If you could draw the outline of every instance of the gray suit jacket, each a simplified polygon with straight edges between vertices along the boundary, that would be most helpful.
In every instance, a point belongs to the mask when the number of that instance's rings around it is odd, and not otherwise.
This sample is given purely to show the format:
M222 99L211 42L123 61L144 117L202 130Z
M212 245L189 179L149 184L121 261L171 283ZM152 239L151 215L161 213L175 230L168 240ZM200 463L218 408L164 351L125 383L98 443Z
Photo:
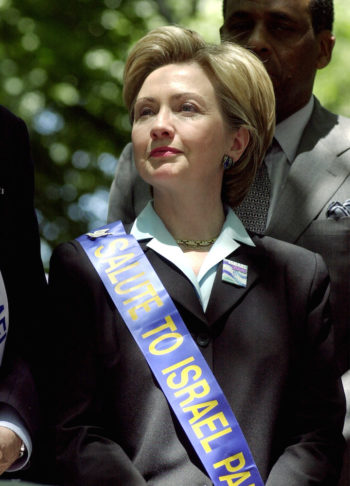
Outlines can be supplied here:
M344 218L337 221L325 217L327 209L332 200L343 203L345 199L350 198L350 119L333 114L325 109L315 99L315 106L310 120L304 131L296 156L288 176L287 182L265 234L305 247L321 254L328 265L332 284L331 289L331 298L336 334L336 347L342 372L349 368L350 332L350 218ZM132 159L132 147L129 143L121 154L111 188L109 206L108 221L121 220L125 223L132 222L150 198L150 189L138 175Z

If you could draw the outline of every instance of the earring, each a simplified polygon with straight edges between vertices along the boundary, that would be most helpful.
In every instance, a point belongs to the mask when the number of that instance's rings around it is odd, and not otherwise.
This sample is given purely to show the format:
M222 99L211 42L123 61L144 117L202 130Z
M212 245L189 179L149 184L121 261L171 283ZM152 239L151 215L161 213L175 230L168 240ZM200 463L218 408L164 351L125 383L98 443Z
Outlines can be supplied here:
M224 170L228 170L232 168L234 164L234 163L233 159L229 156L225 154L223 157L222 162L222 163Z

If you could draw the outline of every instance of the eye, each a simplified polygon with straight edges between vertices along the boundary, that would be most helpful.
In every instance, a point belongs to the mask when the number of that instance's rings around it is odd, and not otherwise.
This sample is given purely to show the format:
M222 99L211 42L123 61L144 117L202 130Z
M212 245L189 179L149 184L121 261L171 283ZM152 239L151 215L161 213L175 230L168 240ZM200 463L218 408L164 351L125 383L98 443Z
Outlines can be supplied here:
M230 25L228 30L230 31L237 32L243 32L249 30L251 27L251 23L246 21L242 21L240 22L236 22Z
M282 32L283 31L292 31L294 30L291 25L284 23L279 22L275 22L270 25L270 30L278 32L278 31Z
M181 112L192 113L196 113L198 112L198 108L193 103L189 102L185 102L181 104L180 109Z
M286 16L277 16L277 15L271 18L270 18L266 25L269 32L273 35L279 36L284 38L293 36L297 35L298 31L300 30L298 24L292 19Z
M227 39L234 39L242 37L248 34L253 28L252 22L251 22L247 20L240 20L242 21L237 21L229 23L224 29L224 38Z
M154 115L155 112L153 108L149 106L140 106L136 108L135 113L135 120L137 120L149 117L150 116Z
M148 107L144 107L140 109L139 114L140 117L147 116L154 114L154 112L152 108Z

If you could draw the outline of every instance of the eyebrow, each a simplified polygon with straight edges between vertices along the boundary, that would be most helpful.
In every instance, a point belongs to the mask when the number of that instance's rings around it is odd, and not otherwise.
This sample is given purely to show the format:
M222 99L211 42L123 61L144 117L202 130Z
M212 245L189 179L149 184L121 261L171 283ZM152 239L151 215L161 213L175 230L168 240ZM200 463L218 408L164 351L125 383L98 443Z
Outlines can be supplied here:
M269 15L273 18L277 20L287 21L289 22L296 23L297 21L298 20L294 18L287 14L283 12L275 11L277 12L270 12Z
M144 102L154 102L155 100L155 98L151 97L144 97L140 98L137 98L135 101L135 106L137 103Z
M266 13L266 17L271 17L277 20L281 20L285 21L296 22L296 19L294 18L290 15L284 12L277 10L272 10ZM241 19L245 20L253 18L253 14L251 12L242 10L242 11L239 10L232 13L227 20L229 22L232 20L237 19L241 20Z
M193 97L197 99L199 99L204 102L205 100L203 96L198 93L192 92L179 92L181 93L176 93L169 98L177 100L182 98ZM149 102L153 103L157 101L156 98L152 97L144 97L136 99L135 104L135 105L141 103L145 102Z

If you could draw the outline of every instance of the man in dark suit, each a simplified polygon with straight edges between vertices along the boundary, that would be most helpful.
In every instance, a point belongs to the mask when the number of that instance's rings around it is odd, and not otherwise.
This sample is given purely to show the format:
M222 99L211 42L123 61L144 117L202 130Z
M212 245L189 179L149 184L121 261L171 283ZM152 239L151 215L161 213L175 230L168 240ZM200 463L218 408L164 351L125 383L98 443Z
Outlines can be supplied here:
M37 389L33 374L36 365L41 366L35 360L40 343L40 335L41 309L45 299L46 281L40 254L40 243L37 219L34 209L34 173L27 130L23 121L16 117L5 108L0 106L0 215L1 219L0 234L0 277L2 285L0 289L1 329L1 351L3 355L0 371L0 475L6 471L13 471L11 477L19 475L19 470L28 465L39 425L39 409Z
M350 218L332 219L326 213L332 201L344 202L350 195L350 120L326 111L312 95L313 83L317 70L324 67L329 63L335 40L332 33L333 1L304 0L228 0L224 3L224 23L221 29L222 38L240 43L252 49L264 62L275 87L277 124L275 136L281 148L279 155L268 167L272 189L266 234L307 248L322 254L329 268L332 285L331 297L335 318L335 328L338 357L342 373L349 369L350 299ZM133 221L150 198L149 188L137 175L132 158L132 146L128 144L121 155L111 189L109 205L108 221L119 220L126 222ZM248 227L250 222L242 218Z

